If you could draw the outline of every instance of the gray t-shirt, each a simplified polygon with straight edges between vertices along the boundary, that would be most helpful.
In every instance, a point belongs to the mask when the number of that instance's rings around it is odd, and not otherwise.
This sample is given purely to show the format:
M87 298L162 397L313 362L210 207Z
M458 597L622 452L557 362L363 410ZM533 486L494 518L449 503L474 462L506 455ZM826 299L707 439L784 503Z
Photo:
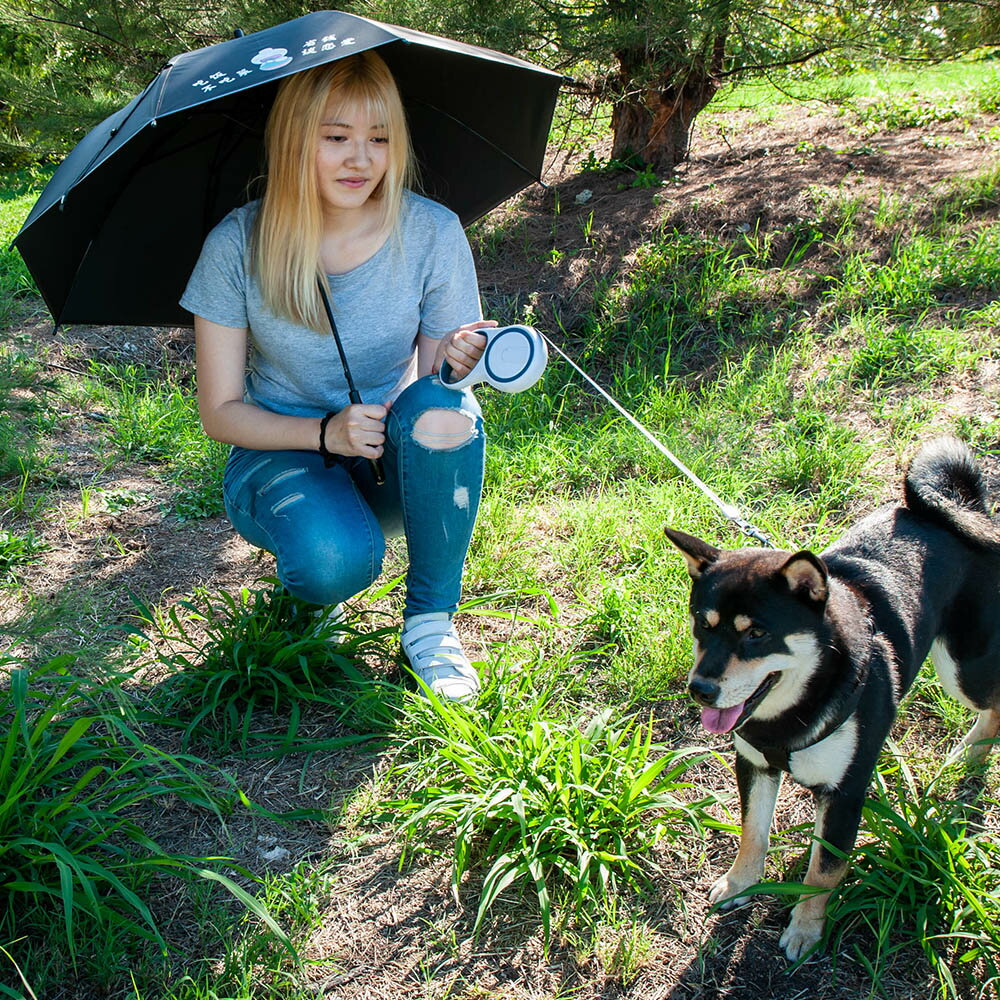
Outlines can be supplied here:
M477 279L469 245L457 216L446 207L409 191L405 193L398 229L371 258L346 273L329 276L330 296L338 329L356 386L364 402L383 404L395 398L416 375L416 334L438 338L459 326L482 318ZM210 233L179 304L197 316L225 326L250 330L250 348L245 399L277 413L313 417L341 409L349 404L347 383L332 334L316 332L270 313L264 306L256 280L247 272L248 242L259 201L232 210Z

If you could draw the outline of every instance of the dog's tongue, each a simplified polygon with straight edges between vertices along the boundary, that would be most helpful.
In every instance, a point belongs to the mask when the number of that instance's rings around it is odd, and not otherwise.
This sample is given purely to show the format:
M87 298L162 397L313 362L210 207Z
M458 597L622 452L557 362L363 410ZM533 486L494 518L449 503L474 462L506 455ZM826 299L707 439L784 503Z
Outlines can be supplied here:
M701 718L703 727L711 733L725 733L730 731L736 724L743 711L745 702L735 706L723 709L718 709L706 707L702 709Z

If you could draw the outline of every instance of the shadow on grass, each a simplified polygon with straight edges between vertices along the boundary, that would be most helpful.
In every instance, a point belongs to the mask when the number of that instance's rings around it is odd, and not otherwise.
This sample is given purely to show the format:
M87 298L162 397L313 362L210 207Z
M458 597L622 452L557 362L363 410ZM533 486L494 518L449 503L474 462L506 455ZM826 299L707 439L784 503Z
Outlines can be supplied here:
M818 955L794 970L777 944L788 918L788 909L770 900L759 900L723 914L709 917L695 957L679 972L676 983L662 1000L686 1000L693 996L731 1000L794 1000L806 996L819 1000L842 1000L847 997L864 997L869 995L871 984L866 974L856 963L842 959L835 963L827 955ZM907 992L887 996L910 997L912 986L907 986Z

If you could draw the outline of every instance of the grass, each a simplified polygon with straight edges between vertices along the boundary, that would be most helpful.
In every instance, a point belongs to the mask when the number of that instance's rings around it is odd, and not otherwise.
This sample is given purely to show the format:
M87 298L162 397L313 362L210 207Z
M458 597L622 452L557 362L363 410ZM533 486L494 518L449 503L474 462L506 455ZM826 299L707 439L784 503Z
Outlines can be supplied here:
M24 567L38 561L43 552L48 548L47 544L37 538L31 530L22 534L0 529L0 585L16 580L19 570Z
M873 944L852 946L876 982L888 974L901 951L919 947L938 980L938 996L950 997L961 994L959 969L972 969L984 997L1000 985L1000 849L984 818L984 806L949 795L941 771L923 789L901 756L879 770L875 797L867 804L865 814L866 835L854 854L854 878L839 892L832 907L831 924L838 951L859 927Z
M913 107L915 95L943 101L946 105L967 102L984 112L991 107L1000 78L994 60L974 55L964 60L902 67L882 66L850 72L825 73L820 63L808 64L788 77L745 81L719 92L709 109L720 112L741 109L759 109L763 111L793 101L854 105L860 106L881 100L886 106Z
M967 296L990 301L1000 287L1000 272L996 251L1000 233L1000 228L990 226L969 237L962 234L939 237L917 233L913 238L899 237L889 252L888 259L879 261L865 254L853 255L846 261L842 277L830 296L841 306L864 301L868 310L877 311L898 318L917 318L932 307L946 306Z
M148 903L154 883L165 874L189 879L208 878L223 885L278 930L263 907L217 868L220 859L183 856L166 852L133 818L136 805L149 797L174 797L219 814L220 807L232 809L227 797L196 776L189 761L148 746L121 711L124 701L103 704L116 692L114 679L100 684L85 681L72 674L73 658L65 655L31 670L8 658L1 664L9 673L9 686L0 693L0 711L7 725L0 752L0 864L5 872L3 932L11 941L29 927L60 926L71 965L84 955L93 962L89 944L96 931L113 927L119 937L150 941L165 953L166 941Z
M5 676L11 771L24 782L6 851L30 828L43 845L71 835L62 863L25 848L7 916L5 946L37 995L134 996L149 1000L294 999L359 988L419 991L431 998L524 997L515 974L548 1000L580 988L670 992L664 974L694 991L730 987L731 927L709 922L703 951L681 942L685 926L702 924L701 896L715 862L705 832L719 780L716 758L688 752L695 714L681 695L690 655L684 562L663 543L664 523L727 546L741 542L702 495L555 356L540 384L524 395L481 394L490 434L486 491L466 574L461 629L481 660L488 687L475 709L420 700L396 684L400 550L390 551L388 583L358 600L342 628L320 625L261 577L271 565L233 551L220 527L177 524L218 515L224 451L199 430L189 364L124 363L112 354L65 358L87 376L51 375L44 346L13 328L0 348L0 601L11 662ZM803 190L801 217L782 227L702 225L697 209L642 232L614 262L601 257L611 228L606 201L563 228L557 212L541 241L524 212L487 219L472 235L485 269L524 254L548 274L585 276L552 303L497 283L505 319L538 322L693 470L785 547L823 547L858 513L896 493L900 464L923 436L955 430L988 455L1000 452L995 386L1000 168L919 195L838 184ZM955 740L969 720L922 680L908 705L902 737L912 770L887 756L865 819L860 846L831 923L831 950L858 995L967 997L996 977L996 776L986 770L974 801L937 773L929 747ZM997 102L993 65L972 62L897 78L890 74L796 80L812 98L837 102L854 133L844 145L862 165L888 131L971 122ZM150 849L142 823L182 795L209 857L232 830L240 867L217 863L263 910L221 901L180 845ZM132 562L115 552L87 579L45 574L63 553L153 525L162 531L190 531L202 563L181 581L156 550ZM0 257L3 319L39 306L15 254ZM13 235L39 184L24 173L7 179L0 224ZM784 996L834 996L823 964L789 975ZM289 864L268 870L257 854L261 836L290 848ZM763 100L774 114L775 91L743 89L710 109ZM976 386L975 412L956 412L950 396ZM260 916L265 909L299 950L297 961ZM13 965L0 975L0 991L26 992ZM167 486L166 510L131 522ZM250 810L236 790L245 776L262 806ZM451 870L451 897L433 879L441 860ZM219 573L237 574L252 585L219 586ZM48 653L80 645L73 665ZM755 917L735 933L760 937ZM655 197L685 199L682 185Z
M946 326L932 327L926 324L902 321L897 323L866 313L850 327L860 333L861 338L857 348L839 367L843 375L861 385L873 388L880 385L921 382L930 383L935 378L951 371L971 368L982 351L971 344L965 331Z
M36 362L22 353L3 347L0 351L0 479L13 474L24 475L38 470L45 462L38 454L38 438L50 425L51 404L48 399L54 386L53 380L43 377Z
M587 721L553 719L554 686L525 690L525 680L499 676L485 694L478 709L471 711L433 697L411 703L409 717L410 736L400 750L402 761L389 776L405 794L385 804L390 815L402 821L399 829L410 846L433 847L452 859L452 889L457 898L462 880L472 868L484 869L472 932L476 934L498 900L509 891L528 889L537 901L546 949L552 939L554 899L564 898L565 919L592 912L597 901L643 876L642 856L662 838L677 841L684 830L699 832L706 801L690 801L691 784L685 772L700 759L695 751L654 751L651 722L615 718L614 709L603 709Z
M4 190L2 210L0 214L0 323L9 321L21 303L37 293L37 289L19 253L9 248L33 204L48 173L25 169L4 174Z
M90 405L98 407L107 424L105 462L107 466L124 461L148 462L162 469L162 474L177 490L170 509L181 521L222 514L221 485L228 447L208 438L201 430L196 401L189 387L135 365L91 366L91 377L82 389Z
M306 704L323 704L363 734L387 729L393 722L392 687L359 667L359 661L370 655L386 657L389 629L362 630L348 622L317 621L309 607L293 599L273 579L256 589L242 588L238 595L200 593L159 613L139 603L139 629L134 633L143 644L149 642L151 634L171 651L160 654L159 662L170 671L154 698L158 720L181 728L185 741L207 741L218 750L236 743L244 750L277 754L290 751L297 744L300 712ZM289 712L287 724L278 732L262 731L260 712L276 717ZM357 743L355 736L332 739L326 747L310 742L310 752Z

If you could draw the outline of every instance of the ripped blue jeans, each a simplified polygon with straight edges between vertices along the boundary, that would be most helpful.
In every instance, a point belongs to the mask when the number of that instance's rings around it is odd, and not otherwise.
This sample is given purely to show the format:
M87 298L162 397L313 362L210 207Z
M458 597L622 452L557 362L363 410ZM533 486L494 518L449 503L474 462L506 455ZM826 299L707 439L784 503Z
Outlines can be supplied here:
M386 438L383 457L385 484L377 486L367 459L345 458L329 469L317 451L260 451L233 447L225 472L223 490L226 509L235 530L251 544L270 551L276 557L278 577L290 593L308 602L325 606L346 600L368 587L381 573L386 538L405 533L409 560L406 582L406 615L443 611L453 615L460 599L462 572L481 496L485 448L481 411L471 391L447 389L432 375L408 385L393 404L386 419ZM428 434L418 422L423 414L454 410L468 420L456 438Z

